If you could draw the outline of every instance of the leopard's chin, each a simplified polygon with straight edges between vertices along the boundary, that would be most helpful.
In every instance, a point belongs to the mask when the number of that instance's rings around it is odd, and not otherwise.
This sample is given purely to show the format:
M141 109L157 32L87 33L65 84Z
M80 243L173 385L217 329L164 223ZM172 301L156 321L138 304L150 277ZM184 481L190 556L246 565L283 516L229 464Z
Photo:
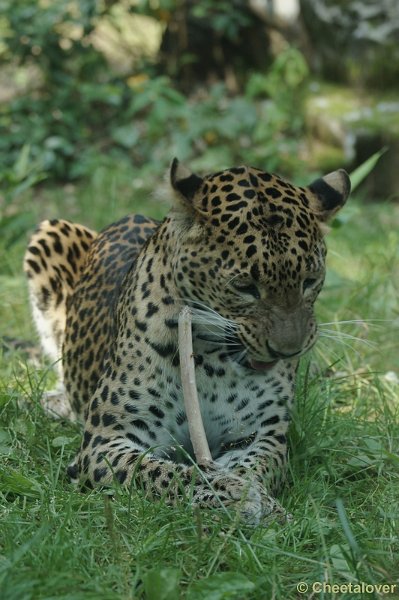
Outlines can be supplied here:
M247 369L254 371L261 372L266 372L271 370L280 360L262 361L258 360L254 358L248 356L243 358L237 359L237 353L230 356L236 362Z
M259 371L268 371L272 369L279 361L280 360L274 360L269 362L261 361L254 359L250 359L247 361L249 366L252 370Z

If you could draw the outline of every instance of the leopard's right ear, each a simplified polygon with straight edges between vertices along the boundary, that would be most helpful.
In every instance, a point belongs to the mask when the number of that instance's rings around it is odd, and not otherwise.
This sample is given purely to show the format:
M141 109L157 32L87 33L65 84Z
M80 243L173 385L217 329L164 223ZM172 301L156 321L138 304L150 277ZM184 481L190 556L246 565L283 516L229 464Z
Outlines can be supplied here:
M320 222L329 222L335 214L343 207L349 195L351 187L351 182L348 174L343 169L339 169L324 176L312 182L308 187L314 195L311 201L311 207L317 216Z
M170 168L170 180L172 187L180 198L184 200L186 205L188 202L191 206L195 195L203 183L203 179L197 175L193 173L186 167L179 162L177 158L174 158Z

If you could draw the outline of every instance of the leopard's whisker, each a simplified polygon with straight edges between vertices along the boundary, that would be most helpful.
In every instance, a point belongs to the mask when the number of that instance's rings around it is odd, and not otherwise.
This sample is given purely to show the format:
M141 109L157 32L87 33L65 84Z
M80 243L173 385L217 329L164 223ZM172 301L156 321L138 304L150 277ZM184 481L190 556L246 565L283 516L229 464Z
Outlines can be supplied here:
M318 342L312 347L311 352L317 353L322 359L327 360L325 353L322 352L322 348L326 349L328 357L328 361L332 356L336 360L340 360L342 357L337 348L332 348L327 339L319 338ZM349 346L354 354L361 357L361 354L356 348ZM347 343L342 345L348 345Z
M216 345L217 346L223 346L231 348L237 347L238 348L242 348L242 344L241 344L237 342L226 342L225 339L219 338L221 339L201 338L200 336L200 339L204 339L207 343Z
M341 345L345 346L349 348L354 352L359 353L353 345L348 343L349 342L342 340L344 339L337 339L335 336L323 335L321 333L320 338L330 339L329 340L339 341Z
M334 326L343 325L349 325L353 324L358 325L368 324L370 323L374 325L376 323L385 323L392 322L392 320L390 319L355 319L351 320L341 320L330 322L319 323L320 328L321 327L325 325L329 326L334 325Z
M335 340L339 342L343 340L343 339L350 340L361 343L372 348L378 347L376 343L357 336L354 336L349 334L328 329L319 329L319 335L322 337L328 337Z
M314 345L312 349L319 353L320 356L325 357L321 352L321 347L325 347L328 352L328 357L332 356L338 360L343 356L339 352L337 346L334 350L329 342L330 339L336 341L335 338L329 338L328 336L324 336L319 338L318 342ZM344 342L341 339L341 346L347 346L356 356L361 356L361 353L353 346Z
M193 316L196 314L204 314L209 318L213 317L219 322L224 324L229 324L235 327L236 323L232 320L222 316L216 311L204 303L200 301L187 298L181 298L182 301L189 305L193 312Z
M248 351L249 350L245 349L239 354L237 361L238 359L238 363L239 362L243 359L248 355Z
M326 328L322 327L324 328L319 328L320 333L326 333L330 335L335 336L337 339L341 337L346 338L355 339L361 341L365 341L364 338L359 337L348 333Z

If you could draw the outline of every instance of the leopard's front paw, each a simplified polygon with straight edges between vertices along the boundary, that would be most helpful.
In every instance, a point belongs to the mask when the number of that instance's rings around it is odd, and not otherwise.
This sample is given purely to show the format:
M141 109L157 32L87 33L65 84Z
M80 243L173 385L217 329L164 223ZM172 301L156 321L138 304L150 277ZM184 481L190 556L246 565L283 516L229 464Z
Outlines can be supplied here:
M202 480L195 486L193 501L198 506L219 508L224 507L229 510L233 509L238 512L244 522L251 525L267 525L273 521L283 524L292 520L292 516L286 511L276 499L269 494L264 486L257 478L250 476L242 476L226 470L214 467L210 467L205 473L206 481Z
M262 516L262 495L257 485L253 481L249 481L233 474L224 472L212 473L208 483L202 481L195 487L193 498L194 503L199 506L206 507L220 508L224 507L228 510L233 509L238 512L243 520L247 523L253 525L259 524Z
M265 489L262 489L261 495L262 513L262 523L266 525L267 524L272 521L276 521L282 524L286 523L292 520L292 515L286 511L278 501L267 493Z

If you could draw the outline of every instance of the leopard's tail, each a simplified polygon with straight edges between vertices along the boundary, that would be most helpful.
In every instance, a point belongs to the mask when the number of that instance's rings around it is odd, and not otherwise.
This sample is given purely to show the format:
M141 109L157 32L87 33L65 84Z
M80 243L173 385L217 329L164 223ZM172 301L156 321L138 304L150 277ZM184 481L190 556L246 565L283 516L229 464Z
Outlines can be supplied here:
M67 301L73 290L82 272L90 246L97 234L93 231L81 225L55 219L43 221L31 237L24 259L24 270L28 278L30 298L34 320L41 339L41 344L44 351L57 366L61 381L62 375L61 357L65 330Z

